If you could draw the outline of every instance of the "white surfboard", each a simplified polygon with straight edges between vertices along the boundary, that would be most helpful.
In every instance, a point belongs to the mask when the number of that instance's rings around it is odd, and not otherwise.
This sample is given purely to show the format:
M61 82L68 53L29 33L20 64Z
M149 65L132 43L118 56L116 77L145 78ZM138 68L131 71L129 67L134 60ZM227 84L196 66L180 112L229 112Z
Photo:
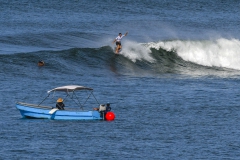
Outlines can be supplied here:
M55 113L58 109L57 108L53 108L53 109L49 111L49 114L51 114Z

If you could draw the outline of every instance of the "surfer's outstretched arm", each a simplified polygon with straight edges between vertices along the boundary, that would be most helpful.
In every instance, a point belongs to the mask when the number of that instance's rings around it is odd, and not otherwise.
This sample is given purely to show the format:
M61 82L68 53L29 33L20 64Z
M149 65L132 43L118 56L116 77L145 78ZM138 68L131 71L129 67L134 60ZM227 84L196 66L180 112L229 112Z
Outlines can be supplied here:
M127 32L123 35L126 36L127 36L128 32Z

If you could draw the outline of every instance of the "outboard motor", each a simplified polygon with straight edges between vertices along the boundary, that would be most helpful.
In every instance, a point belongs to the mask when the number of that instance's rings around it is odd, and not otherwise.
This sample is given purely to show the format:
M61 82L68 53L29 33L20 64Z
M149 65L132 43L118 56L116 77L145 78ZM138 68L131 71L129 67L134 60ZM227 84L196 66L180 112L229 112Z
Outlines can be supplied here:
M106 106L106 112L112 111L111 110L110 103L107 103Z
M115 115L111 110L110 103L105 104L107 105L101 104L99 107L99 112L102 119L103 117L103 120L106 120L111 121L115 119Z
M104 119L105 119L106 106L103 104L102 103L99 107L100 116Z

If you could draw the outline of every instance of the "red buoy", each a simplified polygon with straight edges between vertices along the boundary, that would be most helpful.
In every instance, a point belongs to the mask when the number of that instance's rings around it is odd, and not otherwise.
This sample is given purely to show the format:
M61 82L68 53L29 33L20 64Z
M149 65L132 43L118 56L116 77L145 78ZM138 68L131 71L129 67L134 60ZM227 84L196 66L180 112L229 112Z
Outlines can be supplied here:
M111 121L115 119L115 114L112 112L107 112L105 116L105 119L109 121Z

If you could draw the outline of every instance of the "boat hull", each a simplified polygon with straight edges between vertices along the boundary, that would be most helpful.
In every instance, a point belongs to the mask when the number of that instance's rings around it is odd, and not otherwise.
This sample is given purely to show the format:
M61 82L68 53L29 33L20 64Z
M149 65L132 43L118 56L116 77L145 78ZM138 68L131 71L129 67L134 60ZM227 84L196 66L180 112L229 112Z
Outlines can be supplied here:
M17 104L16 102L16 107L20 112L23 118L36 118L43 119L62 120L101 120L103 119L98 111L87 111L69 110L58 110L55 108L47 106L40 106L26 103L18 102Z

